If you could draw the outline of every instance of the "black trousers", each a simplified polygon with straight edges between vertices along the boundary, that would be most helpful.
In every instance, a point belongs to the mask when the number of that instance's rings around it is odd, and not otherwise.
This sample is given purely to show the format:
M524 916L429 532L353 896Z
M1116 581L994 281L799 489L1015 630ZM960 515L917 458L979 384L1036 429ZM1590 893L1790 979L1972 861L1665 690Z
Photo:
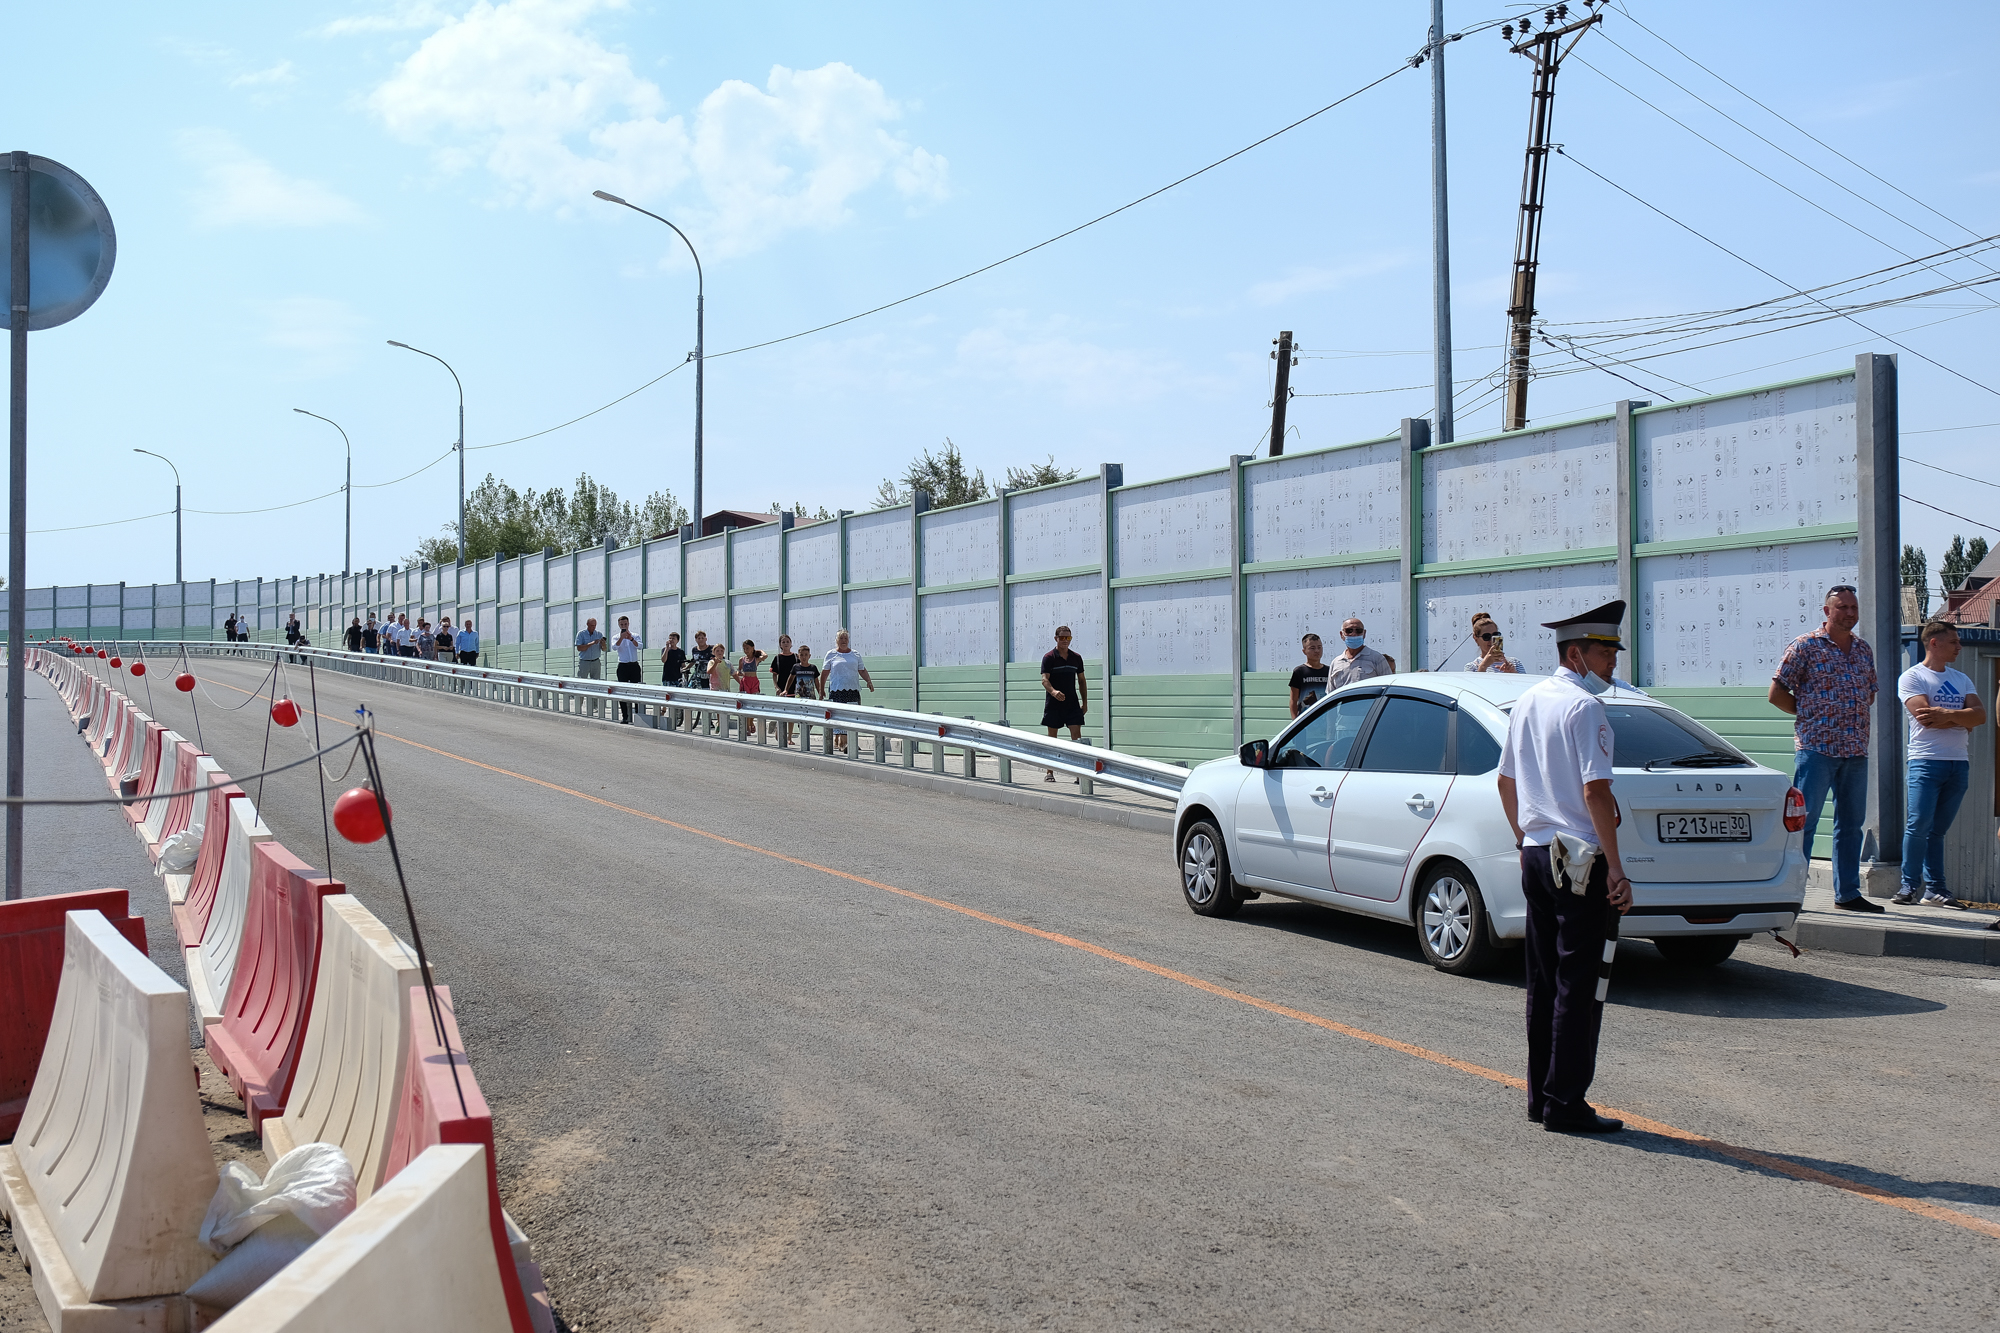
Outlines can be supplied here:
M627 683L643 683L641 664L634 662L630 663L620 662L616 664L616 681ZM620 698L621 722L630 723L632 704L628 701Z
M1527 908L1526 952L1526 1021L1529 1052L1528 1085L1530 1114L1539 1119L1581 1119L1595 1114L1585 1097L1594 1075L1603 1006L1594 997L1609 920L1607 859L1601 856L1593 869L1586 893L1580 896L1555 885L1549 847L1528 846L1521 851L1522 886Z

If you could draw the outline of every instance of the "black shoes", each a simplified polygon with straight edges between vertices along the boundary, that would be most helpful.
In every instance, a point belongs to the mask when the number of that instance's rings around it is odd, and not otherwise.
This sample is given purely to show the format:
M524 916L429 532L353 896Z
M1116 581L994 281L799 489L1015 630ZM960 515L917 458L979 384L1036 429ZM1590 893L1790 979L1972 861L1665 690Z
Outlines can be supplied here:
M1834 904L1835 909L1840 910L1874 914L1881 914L1885 912L1885 908L1862 895L1861 897L1845 900L1837 900Z
M1587 1117L1578 1119L1543 1120L1545 1132L1573 1134L1607 1134L1621 1131L1625 1127L1622 1120L1597 1115L1593 1113Z

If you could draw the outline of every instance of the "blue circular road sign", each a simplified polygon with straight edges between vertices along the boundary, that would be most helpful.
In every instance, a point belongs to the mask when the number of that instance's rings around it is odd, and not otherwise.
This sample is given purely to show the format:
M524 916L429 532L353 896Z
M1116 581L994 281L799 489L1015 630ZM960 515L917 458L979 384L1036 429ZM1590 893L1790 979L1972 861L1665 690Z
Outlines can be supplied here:
M75 172L47 157L28 156L29 266L27 329L34 332L68 322L93 304L109 281L116 257L116 234L107 208L98 193ZM0 290L6 298L0 309L0 327L12 328L15 304L10 265L0 272ZM12 197L21 173L0 170L0 217L11 216Z

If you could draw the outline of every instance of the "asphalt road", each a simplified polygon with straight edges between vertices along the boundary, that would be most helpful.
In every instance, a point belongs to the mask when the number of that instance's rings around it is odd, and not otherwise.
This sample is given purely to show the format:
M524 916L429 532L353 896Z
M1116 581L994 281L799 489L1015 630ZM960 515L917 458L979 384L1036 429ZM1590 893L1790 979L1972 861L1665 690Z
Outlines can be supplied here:
M533 1238L559 1312L572 1329L1521 1328L1943 1327L1989 1319L2000 1288L2000 1176L1990 1132L2000 980L1972 966L1786 953L1755 942L1712 973L1678 974L1641 943L1619 956L1595 1093L1605 1104L1734 1147L1720 1150L1664 1130L1578 1141L1527 1123L1524 1095L1477 1072L1518 1073L1524 1061L1519 978L1449 979L1422 965L1410 933L1300 905L1259 902L1226 923L1196 918L1181 905L1164 841L1116 828L755 760L714 744L560 721L323 674L317 688L329 737L364 697L379 717L382 762L426 946L455 997L475 1069L496 1114L505 1202ZM257 667L203 662L200 725L208 747L236 774L258 768L267 730L262 704L224 713L259 685ZM281 841L315 865L324 858L319 786L308 767L268 780L260 808ZM407 931L385 845L356 848L335 837L332 868L386 922ZM188 705L158 678L156 715L192 736ZM303 752L298 733L276 733L273 760ZM1836 1188L1817 1171L1886 1195Z

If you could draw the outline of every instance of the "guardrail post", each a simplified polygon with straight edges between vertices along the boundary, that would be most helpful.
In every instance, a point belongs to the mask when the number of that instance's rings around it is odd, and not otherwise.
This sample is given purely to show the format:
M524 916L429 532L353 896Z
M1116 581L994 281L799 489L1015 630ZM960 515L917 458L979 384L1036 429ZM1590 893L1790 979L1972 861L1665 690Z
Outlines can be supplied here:
M967 744L962 748L963 766L963 776L969 780L975 780L977 776L976 761L976 751L971 744ZM966 720L971 721L976 720L972 715L966 715Z
M1094 796L1094 779L1088 775L1080 775L1079 780L1080 795L1087 797ZM1093 738L1087 736L1080 739L1081 743L1087 746L1094 746L1095 742Z
M872 733L873 760L879 767L887 764L887 738L883 733Z
M899 740L898 749L900 766L907 770L913 770L915 766L916 744L910 737L904 737Z
M940 738L930 742L931 750L931 768L934 773L942 775L945 771L945 749ZM942 713L934 713L933 716L942 717Z
M1011 761L1007 756L996 756L997 782L1003 785L1008 785L1012 784ZM1001 726L1011 726L1003 717L1000 721Z

